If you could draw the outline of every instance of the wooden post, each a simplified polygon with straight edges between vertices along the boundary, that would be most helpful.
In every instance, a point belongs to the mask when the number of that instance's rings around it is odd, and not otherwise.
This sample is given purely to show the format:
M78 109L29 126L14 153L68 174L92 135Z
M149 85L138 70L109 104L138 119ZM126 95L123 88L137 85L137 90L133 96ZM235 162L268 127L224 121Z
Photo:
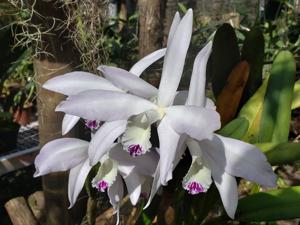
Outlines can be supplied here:
M43 224L45 223L45 218L46 214L45 209L45 197L43 192L41 191L37 191L29 196L28 199L28 204L32 212L38 223Z
M13 225L36 225L38 224L33 215L31 211L28 206L24 197L18 197L8 201L5 205L5 209L6 209L11 220Z

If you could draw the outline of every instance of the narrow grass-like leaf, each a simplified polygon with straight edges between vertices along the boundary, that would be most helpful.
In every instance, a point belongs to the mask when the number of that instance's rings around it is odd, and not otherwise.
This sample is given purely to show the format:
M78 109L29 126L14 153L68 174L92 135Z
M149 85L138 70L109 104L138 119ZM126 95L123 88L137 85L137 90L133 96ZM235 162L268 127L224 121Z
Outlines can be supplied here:
M293 55L288 51L281 51L276 57L272 66L271 73L269 79L268 86L266 91L264 103L262 113L259 135L259 142L274 142L278 143L287 142L288 138L290 121L291 119L291 108L293 96L293 91L295 79L296 68L296 64Z
M226 84L227 78L232 70L237 64L240 60L240 54L237 39L234 30L231 25L227 24L223 24L217 31L214 37L211 57L210 60L210 64L211 68L208 70L211 72L212 84L213 91L216 99Z
M267 221L284 220L298 218L300 217L300 186L296 186L277 190L273 190L266 192L262 192L248 196L239 200L238 208L236 215L236 220L248 222L261 221Z

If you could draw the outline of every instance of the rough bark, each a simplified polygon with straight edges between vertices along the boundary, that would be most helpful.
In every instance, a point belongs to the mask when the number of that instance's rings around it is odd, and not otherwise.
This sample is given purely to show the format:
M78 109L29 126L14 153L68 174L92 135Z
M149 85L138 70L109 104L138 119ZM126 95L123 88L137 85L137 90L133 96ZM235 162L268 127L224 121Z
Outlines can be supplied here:
M38 54L34 62L34 67L36 75L36 79L38 86L38 94L37 99L39 119L39 134L41 146L54 139L61 137L61 124L63 113L55 113L55 108L64 96L41 88L42 84L52 77L66 73L73 70L79 57L69 39L68 41L66 31L59 27L59 21L65 21L66 19L62 6L57 4L59 1L40 0L35 2L34 8L37 13L32 19L32 24L41 27L42 31L49 31L42 34L40 42L38 44L41 50L50 54L48 55L42 54ZM75 222L81 219L78 213L71 215L71 211L68 210L67 187L67 173L53 173L43 177L43 187L46 203L46 219L48 225L61 225L76 224ZM54 25L54 29L51 29Z
M162 46L162 40L163 34L162 30L163 24L162 25L163 17L163 11L164 5L162 0L138 0L139 18L139 52L140 58L158 49Z

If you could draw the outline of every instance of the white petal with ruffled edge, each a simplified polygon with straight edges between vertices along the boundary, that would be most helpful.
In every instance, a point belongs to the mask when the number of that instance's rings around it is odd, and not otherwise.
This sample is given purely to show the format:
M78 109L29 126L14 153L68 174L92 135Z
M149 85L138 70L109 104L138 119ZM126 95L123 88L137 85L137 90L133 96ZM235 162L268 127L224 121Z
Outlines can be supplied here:
M107 151L109 151L112 146L112 145L117 138L125 131L127 121L123 120L119 120L117 121L109 122L105 122L99 129L95 134L92 139L89 146L88 152L91 165L95 165Z
M129 119L127 123L126 129L121 139L121 142L123 146L123 149L127 151L131 156L136 157L134 156L139 156L146 153L152 146L150 141L151 131L151 124L147 117L145 113L141 114L130 118Z
M219 129L221 125L220 123L220 119L219 115L216 111L200 107L190 106L172 106L165 109L166 113L165 117L169 120L172 127L177 133L182 134L186 134L198 140L200 140L212 137L213 132Z
M161 106L169 106L173 102L179 83L182 74L186 56L190 41L192 32L193 14L191 8L182 19L179 24L169 45L168 46L164 62L161 80L160 83L158 95L158 104Z
M119 165L119 169L121 166L124 173L125 173L125 170L129 171L125 174L128 174L132 171L134 170L140 174L143 175L149 176L153 176L159 159L159 155L158 154L154 149L150 151L143 155L136 157L131 157L128 153L123 150L121 144L118 144L112 148L108 153L109 157L117 161Z
M87 158L84 162L71 169L69 174L68 189L68 196L70 204L69 208L73 207L77 199L77 198L81 191L84 185L86 179L92 167L89 164L89 162Z
M212 142L205 141L201 142L201 146L204 145L203 149L207 149L207 154L218 164L222 165L225 169L226 172L234 176L241 177L264 186L271 187L276 187L276 180L277 178L272 169L271 165L267 161L265 156L259 149L252 145L235 139L219 136L221 135L214 135Z
M157 88L156 88L142 79L131 73L127 71L120 68L108 66L99 66L97 69L101 71L104 75L106 79L110 81L116 86L125 91L147 99L157 95L158 91Z
M124 193L124 188L122 179L120 175L118 174L114 183L109 187L108 188L108 194L110 201L111 205L112 205L115 212L118 210L119 210L121 200L122 200Z
M121 90L113 85L112 83L102 77L86 72L79 71L75 71L75 72L66 73L66 74L59 76L53 77L55 78L50 79L43 84L43 88L56 92L69 96L70 95L74 95L79 94L79 93L84 91L96 89L97 90L105 90L116 91L120 92Z
M68 133L77 123L80 119L81 118L76 116L65 114L62 122L62 135L64 135Z
M118 162L109 158L108 158L102 162L95 177L93 178L92 182L92 186L102 192L103 192L115 182L117 176L118 170Z
M87 156L87 151L89 142L74 138L60 138L62 139L57 139L49 142L45 145L44 145L35 159L35 163L36 171L34 176L41 176L52 172L65 171L76 166L84 161Z
M138 62L133 65L129 71L131 73L139 77L144 71L145 70L151 65L158 60L164 56L166 52L166 48L162 48L164 49L160 49L153 52L139 60Z
M56 111L60 111L64 112L68 114L75 115L88 120L109 121L122 120L149 110L155 109L158 107L151 102L133 95L118 92L108 91L93 90L89 91L83 92L77 95L71 96L57 106Z
M204 106L205 104L205 94L206 74L206 70L207 62L211 52L212 46L212 42L209 42L198 54L195 59L193 67L193 69L190 82L189 93L186 105Z

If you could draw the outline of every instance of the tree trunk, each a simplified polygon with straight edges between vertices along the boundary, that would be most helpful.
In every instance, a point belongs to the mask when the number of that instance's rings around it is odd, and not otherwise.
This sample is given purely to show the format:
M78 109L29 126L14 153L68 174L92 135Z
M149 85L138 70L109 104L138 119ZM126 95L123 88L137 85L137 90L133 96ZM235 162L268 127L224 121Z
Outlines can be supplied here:
M162 22L163 20L163 11L164 5L162 0L138 0L139 18L139 52L140 58L158 49L162 46L162 40L163 34L162 30L163 26Z
M37 13L32 17L32 24L39 27L44 32L36 46L38 50L48 54L38 54L34 61L34 67L36 75L36 80L38 84L38 96L37 100L39 119L39 136L41 146L54 139L61 137L61 123L63 114L55 112L55 108L61 100L63 100L64 96L41 88L44 82L55 76L63 74L72 70L78 61L79 57L71 41L66 38L67 34L59 22L66 20L66 16L61 5L58 5L58 1L41 0L34 3L34 9ZM67 186L67 173L53 173L43 177L43 186L46 203L46 215L47 225L62 225L75 224L79 222L80 213L76 213L73 217L68 209Z

